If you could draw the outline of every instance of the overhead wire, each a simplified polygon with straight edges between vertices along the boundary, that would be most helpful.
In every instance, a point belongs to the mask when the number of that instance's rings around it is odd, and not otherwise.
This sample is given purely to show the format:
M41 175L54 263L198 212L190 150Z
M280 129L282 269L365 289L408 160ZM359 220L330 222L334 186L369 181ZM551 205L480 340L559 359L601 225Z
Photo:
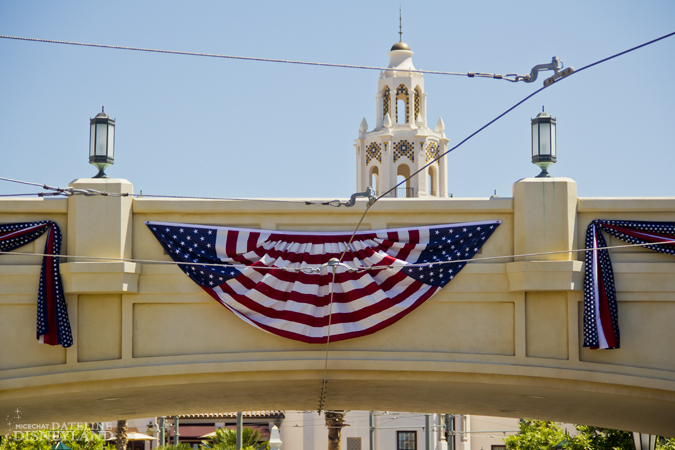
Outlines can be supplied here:
M352 239L369 210L373 204L389 194L402 185L442 158L461 146L469 140L487 128L525 102L539 93L553 85L558 83L565 78L560 78L549 84L544 86L531 93L465 138L456 145L442 154L436 157L421 168L376 198L373 203L368 204L353 234ZM584 66L569 75L570 76L597 65L644 47L655 43L659 41L675 35L675 31L647 42Z
M0 35L2 39L36 42L99 48L123 50L180 55L252 61L289 64L341 68L384 71L393 69L389 67L382 67L359 65L314 62L294 60L229 55L206 53L155 49L136 47L88 43L47 39L20 37L16 36ZM515 74L494 74L479 72L455 72L409 69L398 71L403 72L457 76L465 76L471 78L485 78L500 79L511 82L516 82L521 75Z
M243 198L221 197L190 196L169 195L151 194L133 194L133 197L140 198L146 198L144 197L153 198L178 199L210 200L240 201L266 202L277 203L315 204L317 202L306 200L273 199L251 198Z
M0 177L0 180L3 181L13 182L15 183L28 185L41 187L45 189L49 189L52 187L45 184L41 184L37 183L13 179L4 177Z
M398 265L374 266L366 266L354 267L350 269L357 272L435 266L448 264L467 263L475 263L509 259L513 259L584 252L598 250L612 250L639 247L647 247L665 244L675 244L675 238L651 243L629 244L545 252L477 257L470 259L460 259L445 261L439 261ZM134 263L159 265L217 267L249 268L252 266L244 264L179 262L175 261L103 257L69 255L65 254L55 255L32 252L0 251L0 255L5 254L19 256L64 258L76 260L85 260ZM311 267L297 268L255 266L254 270L271 271L305 272L309 270L313 273L317 273L329 264L324 264Z
M149 52L246 60L323 66L375 70L388 70L392 68L297 61L265 58L245 57L238 56L176 51L96 44L1 35L0 38L25 41L104 48L140 51ZM456 149L510 112L543 90L565 78L559 78L528 95L523 99L465 138L455 146L433 159L409 176L376 198L375 202L381 199L436 162ZM189 199L271 202L286 203L303 203L307 205L341 206L339 201L316 201L232 198L159 195L130 194L139 197ZM56 192L52 194L39 193L35 194L19 194L23 195L36 195L40 196L53 195L73 195L77 194L92 195L129 196L127 193L113 193L95 190L86 190L78 192L72 188L57 188L42 184L28 182L1 177L1 180L42 187ZM675 35L675 31L665 35L584 66L569 74L569 76L657 42ZM482 73L465 73L417 70L409 70L409 72L450 75L482 76L503 77ZM364 217L371 205L370 202L364 213ZM5 197L20 195L5 195Z
M10 197L29 196L40 196L40 193L21 193L19 194L0 194L0 197Z
M442 158L459 147L479 133L525 102L545 89L573 75L600 64L657 42L675 35L675 31L668 34L623 51L589 64L578 69L571 73L567 77L557 79L550 84L546 85L530 94L484 125L464 139L456 145L442 154L438 156L390 189L378 197L376 201L387 195Z
M319 401L319 406L317 412L320 414L323 410L327 385L328 351L330 340L330 336L332 321L332 313L334 294L334 289L335 279L338 265L333 265L333 270L330 289L330 295L329 312L327 333L326 344L325 361L324 368L324 373Z
M275 203L288 203L309 205L332 206L339 206L343 203L338 200L325 201L323 200L307 200L248 198L224 197L190 196L170 195L134 193L118 193L101 190L91 189L78 189L71 187L65 188L55 187L45 184L36 183L13 179L5 177L0 177L0 181L5 181L28 185L37 186L47 190L54 191L46 193L2 194L1 196L37 196L41 197L62 195L68 197L74 195L78 195L93 196L97 195L115 197L153 198L166 199L181 199L204 200L231 201L245 201Z
M531 93L465 138L453 147L435 158L409 176L367 204L365 209L355 229L349 242L350 244L371 207L378 201L402 185L440 159L456 149L506 115L525 102L551 86L570 76L623 55L652 44L669 37L675 35L675 31L647 42L586 65L564 77L554 79L552 78L544 82L544 86ZM347 250L345 249L340 259L340 263ZM323 394L326 390L322 390L322 395L321 402L324 402ZM327 354L329 350L327 346L326 351L326 359L329 358Z
M8 39L81 46L173 54L256 61L308 65L373 70L390 70L390 68L336 64L276 59L247 57L190 52L186 52L97 44L8 36L0 35L0 38ZM565 78L559 78L530 94L478 129L450 149L435 158L406 178L379 196L372 202L368 203L347 245L338 262L342 261L357 232L363 220L373 204L396 189L440 159L456 149L531 98ZM585 66L573 72L569 76L662 40L671 36L675 35L673 32ZM513 80L496 75L432 71L414 70L409 70L405 72L411 72L448 75L475 76L488 76L494 78L505 79L509 81L518 81L518 76ZM327 338L325 371L319 405L321 409L325 401L325 392L329 344L329 338ZM329 322L328 333L330 333L330 324L332 316L332 307L329 313ZM333 282L337 268L333 268ZM334 287L332 282L331 291L331 300ZM547 252L544 254L557 253L559 252ZM641 246L656 244L639 244ZM33 183L24 183L29 184L38 185ZM46 189L46 185L41 185Z

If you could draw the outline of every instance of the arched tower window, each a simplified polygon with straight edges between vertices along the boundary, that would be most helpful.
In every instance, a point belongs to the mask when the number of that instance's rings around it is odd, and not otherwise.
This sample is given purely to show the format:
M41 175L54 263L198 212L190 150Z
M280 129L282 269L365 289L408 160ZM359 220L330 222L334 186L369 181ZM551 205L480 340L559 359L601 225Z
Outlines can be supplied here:
M405 164L400 164L397 168L397 185L405 179L406 183L400 186L396 189L396 197L401 198L410 198L414 197L413 189L410 185L410 168Z
M409 123L409 96L408 89L404 86L406 85L400 84L396 91L396 122L399 123L399 104L398 100L403 100L404 105L405 109L405 123ZM403 114L403 112L400 113Z
M397 99L396 104L397 115L396 120L397 118L396 123L404 123L403 120L403 115L399 115L398 112L400 110L402 111L405 107L405 101L402 99Z
M413 120L416 121L420 114L420 105L421 91L418 85L414 90L414 115Z
M428 188L430 196L438 196L438 176L436 167L432 165L428 169Z
M377 194L378 196L379 174L379 170L377 166L373 166L370 170L369 181L369 185L373 190L376 196Z
M383 120L390 111L390 88L386 85L382 93L383 108L383 112L382 116Z

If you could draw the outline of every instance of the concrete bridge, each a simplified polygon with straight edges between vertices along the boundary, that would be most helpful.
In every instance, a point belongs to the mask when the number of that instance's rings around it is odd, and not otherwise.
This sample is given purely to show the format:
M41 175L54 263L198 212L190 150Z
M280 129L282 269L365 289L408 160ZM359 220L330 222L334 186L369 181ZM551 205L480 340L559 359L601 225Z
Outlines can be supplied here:
M562 253L514 258L510 255L583 249L585 228L594 218L675 221L675 198L577 198L575 181L562 178L521 180L514 185L513 198L471 199L388 199L379 201L368 214L362 227L371 229L495 219L503 222L476 258L506 256L470 264L440 293L399 322L370 336L329 344L325 409L424 411L536 418L675 436L675 259L642 248L611 251L618 293L622 348L596 352L582 347L583 253ZM305 344L270 335L245 324L199 289L177 267L150 263L67 259L61 268L75 344L67 349L38 344L35 338L36 299L41 257L0 254L0 420L0 431L6 432L15 426L4 419L20 409L22 417L18 422L36 424L75 421L98 421L211 411L271 409L317 410L326 360L326 345ZM64 254L142 260L170 260L144 224L145 220L226 225L263 229L352 231L366 204L347 209L284 203L75 196L61 199L0 200L0 223L52 219L64 232ZM75 180L73 187L132 193L131 183L119 179ZM42 252L45 237L16 251Z

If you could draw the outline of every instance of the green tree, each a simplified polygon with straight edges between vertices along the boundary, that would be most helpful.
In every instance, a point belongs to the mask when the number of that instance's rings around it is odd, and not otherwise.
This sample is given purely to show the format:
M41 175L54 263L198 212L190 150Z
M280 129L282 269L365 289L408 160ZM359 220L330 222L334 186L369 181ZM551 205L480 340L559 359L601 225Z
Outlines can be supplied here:
M675 438L670 438L672 439L665 439L662 441L657 441L656 450L675 450Z
M236 430L222 428L217 430L216 431L216 435L208 440L202 442L204 448L214 450L236 450ZM242 431L242 444L243 450L269 450L268 441L263 441L263 436L259 431L245 426Z
M552 449L568 438L563 429L555 423L546 421L521 419L519 426L519 431L516 435L510 436L504 439L507 449L512 450L547 450Z
M49 450L54 442L54 430L30 430L32 431L20 432L14 432L13 434L5 436L0 446L0 450Z
M581 425L575 425L577 432L575 436L569 436L557 425L551 422L531 420L521 420L519 433L504 439L509 450L551 450L556 447L561 447L565 450L635 450L633 437L631 432ZM656 450L675 450L675 439L662 439L657 441Z
M576 425L577 435L569 439L570 443L566 447L566 449L573 450L635 450L632 434L631 432L581 425Z
M112 450L114 446L106 442L105 437L93 431L87 426L82 425L77 427L72 427L68 429L68 432L62 434L61 439L64 444L73 450Z

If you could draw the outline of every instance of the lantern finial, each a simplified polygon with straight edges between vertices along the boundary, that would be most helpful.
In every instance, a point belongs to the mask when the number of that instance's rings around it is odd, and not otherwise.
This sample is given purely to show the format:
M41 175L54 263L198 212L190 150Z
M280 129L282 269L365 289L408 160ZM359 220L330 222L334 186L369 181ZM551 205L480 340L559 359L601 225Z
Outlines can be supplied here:
M532 163L540 167L542 172L536 177L549 177L551 176L546 169L557 161L556 136L556 119L544 111L544 107L542 105L542 112L538 114L535 118L531 120L532 128Z
M108 178L104 171L106 168L114 163L114 154L115 120L109 117L104 111L104 107L102 107L102 112L98 114L92 119L90 119L90 144L89 163L96 166L100 172L93 178Z

